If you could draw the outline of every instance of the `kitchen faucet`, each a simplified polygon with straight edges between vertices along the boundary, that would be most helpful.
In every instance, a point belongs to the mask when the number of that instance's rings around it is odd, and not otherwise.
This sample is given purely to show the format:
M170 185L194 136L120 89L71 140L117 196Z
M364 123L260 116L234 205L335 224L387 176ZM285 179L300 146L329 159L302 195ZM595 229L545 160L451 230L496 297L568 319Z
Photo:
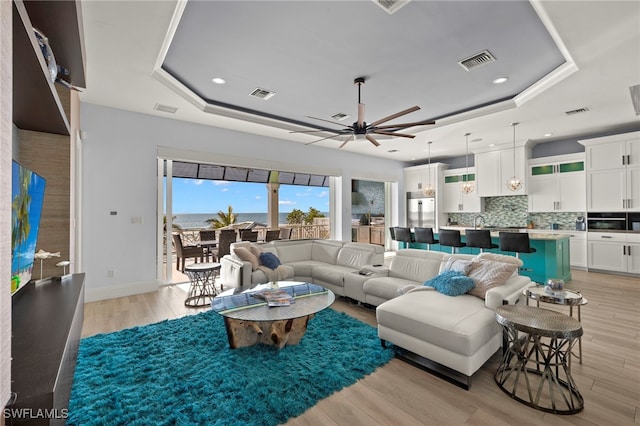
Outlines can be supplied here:
M474 230L477 229L477 224L478 220L481 220L483 227L485 224L485 218L481 215L476 215L473 220Z

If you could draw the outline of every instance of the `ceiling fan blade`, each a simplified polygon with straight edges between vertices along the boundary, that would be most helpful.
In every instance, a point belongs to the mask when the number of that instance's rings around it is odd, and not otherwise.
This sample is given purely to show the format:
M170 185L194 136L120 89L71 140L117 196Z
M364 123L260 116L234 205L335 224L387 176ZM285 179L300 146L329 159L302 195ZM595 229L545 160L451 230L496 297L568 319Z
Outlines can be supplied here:
M373 145L377 147L380 146L380 143L374 138L369 134L366 134L365 136Z
M435 120L424 120L422 121L414 122L397 124L393 125L377 126L376 129L391 129L396 128L396 129L413 127L416 126L428 125L432 125L436 123Z
M306 117L311 119L318 120L334 124L335 125L346 127L350 127L351 126L346 126L336 121L328 120L326 119L309 116Z
M291 134L298 133L313 133L332 132L340 132L336 130L326 129L324 130L314 130L296 131L292 131L288 132Z
M374 133L383 135L387 135L396 137L415 138L415 135L406 134L393 132L387 131L381 131L377 130L372 133Z
M359 103L358 106L358 117L357 122L359 127L362 128L363 126L364 120L365 104L361 103Z
M415 106L399 112L383 118L372 123L371 124L370 126L376 126L383 123L399 117L418 110L421 108L419 106Z
M310 145L324 140L336 137L336 135L332 135L321 139L316 140L311 142L305 143L305 145ZM339 133L338 135L342 134L343 133Z
M343 148L347 143L353 140L353 135L349 135L347 139L345 140L344 141L339 147L339 149Z

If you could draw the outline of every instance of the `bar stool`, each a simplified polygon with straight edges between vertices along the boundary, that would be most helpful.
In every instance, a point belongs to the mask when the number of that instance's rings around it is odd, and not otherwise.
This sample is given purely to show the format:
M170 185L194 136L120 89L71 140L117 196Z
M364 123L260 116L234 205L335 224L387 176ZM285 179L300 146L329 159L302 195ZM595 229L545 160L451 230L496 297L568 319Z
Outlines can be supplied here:
M461 242L461 235L460 231L456 230L451 230L439 229L439 235L440 245L445 246L451 246L451 254L455 253L456 248L466 247L465 243Z
M427 243L427 250L431 250L431 244L435 244L439 243L439 240L434 238L433 228L415 227L414 230L415 238L415 242L422 243Z
M499 232L500 248L501 251L514 252L516 253L516 257L519 258L519 253L532 253L536 252L536 248L530 247L530 242L528 233L524 232L520 233L512 232Z
M395 232L396 241L406 243L406 247L404 248L409 248L410 243L413 242L413 241L410 228L406 227L395 227L394 234Z
M396 240L395 233L395 227L389 227L390 235L392 240Z
M491 236L489 230L479 230L467 229L465 231L466 243L467 247L481 248L480 249L481 254L485 249L494 249L499 247L498 245L491 242Z

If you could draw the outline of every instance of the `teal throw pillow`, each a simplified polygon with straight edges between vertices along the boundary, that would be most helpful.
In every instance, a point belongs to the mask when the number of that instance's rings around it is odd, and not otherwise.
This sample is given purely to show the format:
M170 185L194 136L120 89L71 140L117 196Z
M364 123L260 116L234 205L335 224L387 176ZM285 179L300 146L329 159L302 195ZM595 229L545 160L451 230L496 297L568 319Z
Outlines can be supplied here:
M433 287L436 291L449 296L456 296L464 294L471 290L475 285L473 279L464 275L464 274L458 271L451 270L442 273L425 282L424 285Z
M273 270L275 270L281 263L279 259L275 254L268 252L264 252L260 254L259 259L261 264Z

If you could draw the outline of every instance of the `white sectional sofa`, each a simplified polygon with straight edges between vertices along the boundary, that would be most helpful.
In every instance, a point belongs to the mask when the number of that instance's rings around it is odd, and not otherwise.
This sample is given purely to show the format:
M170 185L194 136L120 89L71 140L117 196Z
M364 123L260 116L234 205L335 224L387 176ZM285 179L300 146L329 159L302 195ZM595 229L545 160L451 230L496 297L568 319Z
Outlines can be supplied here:
M495 318L494 308L505 303L522 303L524 288L531 285L530 278L517 275L517 271L522 262L514 257L486 253L478 255L453 255L414 249L405 249L397 252L390 265L386 274L366 280L363 289L367 303L378 304L376 311L378 334L383 344L390 342L402 349L409 359L422 364L443 374L469 388L472 375L502 346L502 332ZM422 284L440 273L450 258L473 262L477 269L471 269L469 276L480 279L489 284L496 283L501 280L502 284L488 289L483 298L468 294L450 297ZM485 276L502 269L502 277L484 279ZM402 293L397 297L390 297L394 294Z
M400 355L439 371L468 389L472 375L502 346L502 332L495 318L494 308L505 303L523 303L523 289L532 284L528 277L516 275L522 262L515 257L486 253L478 255L452 255L440 252L412 249L399 250L387 266L383 266L384 248L376 245L326 240L295 240L291 241L275 241L256 245L263 251L275 254L282 263L280 270L283 279L313 282L331 289L335 294L348 297L376 307L378 334L383 344L394 343ZM234 250L238 248L247 248L256 243L240 242L232 244L232 255L223 256L221 278L225 286L249 285L268 282L269 278L265 272L248 261L240 259ZM444 271L454 261L469 264L469 275L479 284L471 291L481 296L466 294L456 296L446 295L423 283Z
M246 242L239 242L231 244L231 254L223 257L221 261L221 281L226 286L245 286L271 281L264 268L257 268L251 262L241 259L236 253L236 248L249 248L254 244L262 251L275 254L282 264L278 271L279 279L312 282L323 286L331 290L337 295L346 296L349 292L345 291L345 283L358 285L362 286L365 277L357 273L367 265L382 265L384 261L384 247L377 245L317 239L309 240L278 240L260 244Z

